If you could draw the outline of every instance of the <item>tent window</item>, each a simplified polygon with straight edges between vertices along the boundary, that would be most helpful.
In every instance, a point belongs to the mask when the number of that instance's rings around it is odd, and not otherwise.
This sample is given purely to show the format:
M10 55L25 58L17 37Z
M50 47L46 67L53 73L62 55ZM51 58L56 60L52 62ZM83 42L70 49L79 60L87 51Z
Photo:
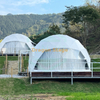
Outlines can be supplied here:
M40 58L37 63L39 64L36 64L35 69L40 70L69 70L67 71L76 70L86 70L85 63L86 65L85 59L84 61L84 57L78 50L68 49L68 51L66 52L61 53L63 52L54 52L53 49L51 49L53 50L45 51Z
M6 44L2 47L7 49L5 51L4 53L12 54L15 53L19 53L20 50L30 50L30 49L26 43L17 41L14 41L10 42L4 43Z

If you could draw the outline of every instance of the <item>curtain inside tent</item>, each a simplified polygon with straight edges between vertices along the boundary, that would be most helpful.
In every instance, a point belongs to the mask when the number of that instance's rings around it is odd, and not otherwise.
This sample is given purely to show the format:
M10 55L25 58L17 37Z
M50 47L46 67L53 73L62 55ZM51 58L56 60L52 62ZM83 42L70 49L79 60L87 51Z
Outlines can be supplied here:
M75 71L86 70L85 66L86 62L84 57L80 51L71 49L66 49L68 50L64 52L60 52L66 50L64 49L59 49L62 51L55 51L52 49L53 50L46 51L44 52L38 61L35 67L36 70L62 70L73 71L71 70Z
M10 54L14 54L14 53L18 54L20 50L30 50L26 43L22 42L15 41L9 42L8 42L2 47L7 49L5 51L4 53Z

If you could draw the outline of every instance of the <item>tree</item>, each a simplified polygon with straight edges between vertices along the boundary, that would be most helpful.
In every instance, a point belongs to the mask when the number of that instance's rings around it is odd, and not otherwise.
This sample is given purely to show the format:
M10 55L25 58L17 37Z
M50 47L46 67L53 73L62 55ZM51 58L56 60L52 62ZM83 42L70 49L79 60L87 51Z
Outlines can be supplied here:
M60 34L60 28L58 26L53 23L53 24L49 26L49 33L51 33L51 35L54 34Z
M85 0L85 5L98 5L98 4L100 0Z
M61 34L60 31L60 29L57 25L53 24L51 25L50 25L48 30L42 34L31 36L30 39L37 44L39 41L51 35Z
M80 34L81 40L84 46L86 47L87 39L87 38L89 34L89 28L93 27L93 23L94 25L96 21L99 17L99 12L95 9L89 6L84 6L80 7L67 7L67 9L63 15L63 21L64 19L63 23L64 21L64 27L68 30L70 25L80 24L79 23L83 26L80 28Z

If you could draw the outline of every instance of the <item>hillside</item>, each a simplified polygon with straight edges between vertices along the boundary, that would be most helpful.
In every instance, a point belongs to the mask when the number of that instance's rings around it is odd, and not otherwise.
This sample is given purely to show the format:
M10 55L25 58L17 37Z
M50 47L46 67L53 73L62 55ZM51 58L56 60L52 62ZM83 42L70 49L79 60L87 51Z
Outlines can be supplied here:
M24 34L28 36L30 36L34 34L39 34L49 29L47 28L53 23L54 23L61 27L62 19L62 13L58 13L60 14L49 14L39 15L35 14L25 15L11 15L7 16L9 15L4 16L0 16L0 39L3 39L4 37L13 33L20 33Z

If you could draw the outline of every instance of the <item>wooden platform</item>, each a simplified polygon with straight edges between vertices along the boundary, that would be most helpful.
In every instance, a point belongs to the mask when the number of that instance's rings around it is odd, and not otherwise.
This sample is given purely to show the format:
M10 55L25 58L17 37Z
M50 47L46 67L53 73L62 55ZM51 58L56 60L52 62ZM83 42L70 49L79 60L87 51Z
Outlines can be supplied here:
M100 79L100 72L31 72L30 75L30 84L32 84L32 79L71 79L71 85L73 85L73 79Z
M35 78L41 77L39 78L45 78L43 77L47 78L50 77L48 78L52 77L50 78L57 77L62 78L63 77L67 77L65 78L70 77L100 77L100 72L32 72L31 75L32 78L36 77Z

